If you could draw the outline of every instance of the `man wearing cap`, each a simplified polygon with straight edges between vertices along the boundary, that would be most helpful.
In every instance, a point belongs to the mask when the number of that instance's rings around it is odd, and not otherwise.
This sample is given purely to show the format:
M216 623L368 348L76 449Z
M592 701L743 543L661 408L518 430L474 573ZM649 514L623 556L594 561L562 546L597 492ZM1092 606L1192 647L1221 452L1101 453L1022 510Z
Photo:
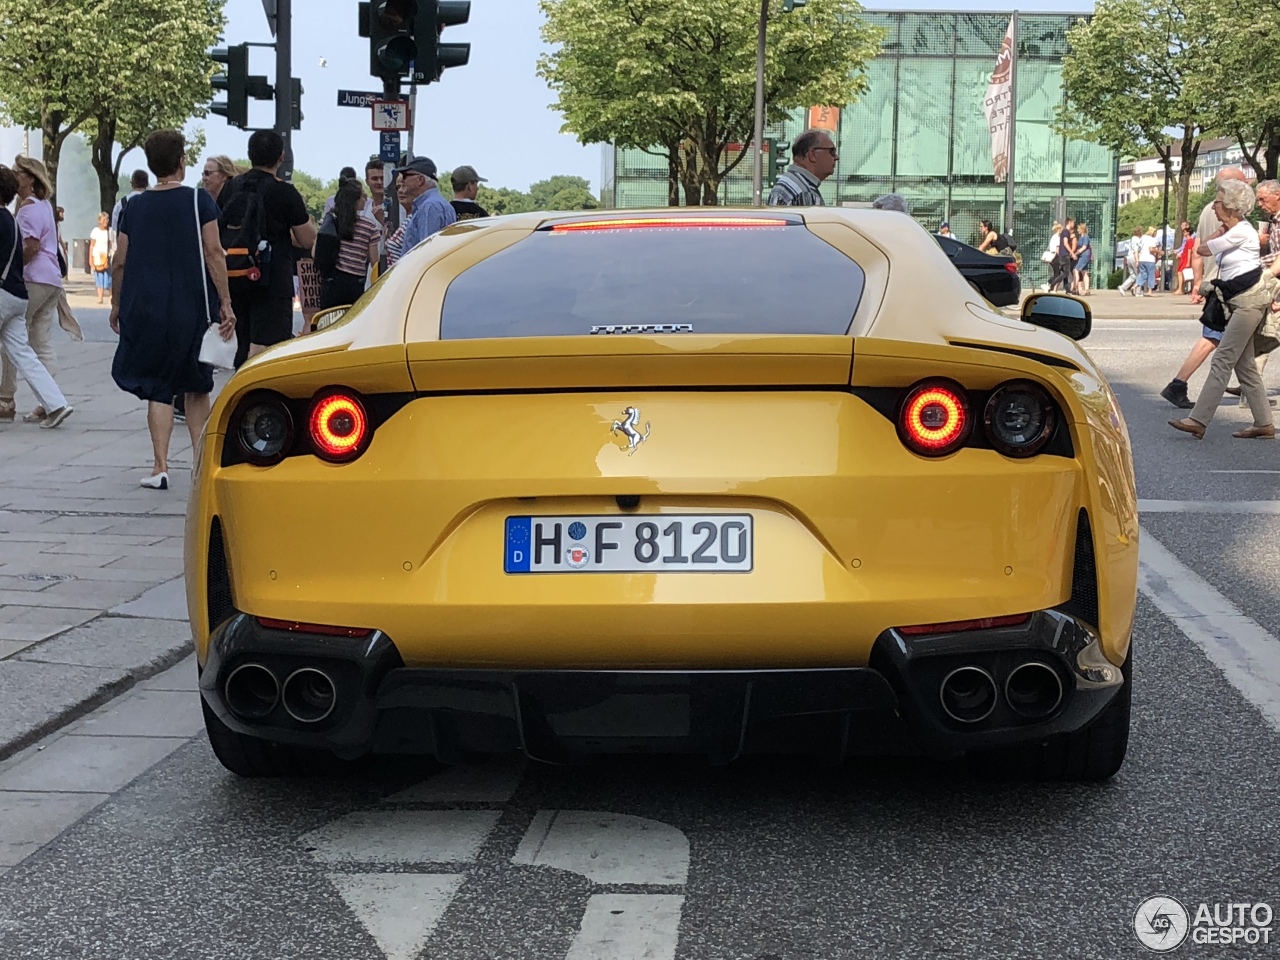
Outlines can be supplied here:
M401 198L411 198L412 211L405 228L403 239L403 250L406 254L417 245L436 233L457 221L457 214L439 192L437 180L437 167L431 159L419 156L394 171L400 179Z
M455 197L450 203L457 215L458 221L487 217L491 215L476 202L480 182L488 182L486 178L480 177L474 167L462 164L451 172L451 181Z

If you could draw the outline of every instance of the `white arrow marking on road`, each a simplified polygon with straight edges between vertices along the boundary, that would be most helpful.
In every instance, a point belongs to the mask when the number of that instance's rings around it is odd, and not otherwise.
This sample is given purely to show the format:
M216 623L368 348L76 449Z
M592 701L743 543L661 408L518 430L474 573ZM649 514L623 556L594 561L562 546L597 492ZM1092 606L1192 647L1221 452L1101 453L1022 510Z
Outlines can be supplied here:
M329 878L388 960L414 960L419 954L463 882L463 875L384 874L330 874Z
M500 816L500 811L420 810L388 810L351 813L299 838L305 847L314 847L313 856L323 862L405 863L448 863L473 861L486 838L496 825Z
M1141 531L1139 584L1141 589L1172 622L1220 668L1228 681L1261 712L1265 721L1275 729L1280 730L1280 641L1241 611L1224 596L1181 562L1145 529Z
M676 895L633 895L601 894L590 897L580 930L570 947L565 960L669 960L675 956L678 940L678 929L684 897Z
M524 769L523 758L502 756L483 764L452 766L432 778L385 798L385 802L396 803L419 802L485 802L502 803L510 800L516 791Z
M689 863L688 839L676 828L663 822L632 816L605 812L544 810L536 813L511 862L521 865L553 867L581 875L597 883L618 884L680 885L686 883Z

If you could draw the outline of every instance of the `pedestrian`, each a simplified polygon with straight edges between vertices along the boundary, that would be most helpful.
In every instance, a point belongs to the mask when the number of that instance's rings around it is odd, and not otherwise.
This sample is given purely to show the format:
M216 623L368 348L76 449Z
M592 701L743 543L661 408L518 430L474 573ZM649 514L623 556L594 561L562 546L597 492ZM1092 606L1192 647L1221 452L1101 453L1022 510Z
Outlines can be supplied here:
M401 205L402 213L400 225L387 239L385 243L387 268L391 268L403 254L403 239L408 220L412 212L412 199L407 196L404 187L404 180L397 179L393 188L397 197L397 202Z
M89 241L89 258L94 277L98 304L102 304L106 293L111 290L111 260L114 253L114 242L110 228L110 213L103 212L99 214L97 227L91 231Z
M260 129L249 137L248 152L252 169L235 177L221 193L219 229L229 259L235 255L237 270L228 274L238 342L236 367L270 346L293 338L294 248L313 249L317 232L301 194L293 185L275 176L284 156L284 143L278 132ZM262 236L257 236L257 224L262 224Z
M344 181L350 179L355 179L357 175L355 169L349 166L345 166L340 170L337 181L339 185ZM323 209L323 214L327 215L334 207L337 193L337 189L335 187L335 193L326 199Z
M1129 240L1124 245L1124 268L1126 276L1119 289L1122 295L1127 294L1134 297L1138 295L1137 285L1139 277L1138 259L1143 235L1142 227L1135 227Z
M996 253L996 245L999 234L995 229L991 221L983 218L980 222L980 238L976 248L981 252Z
M361 181L353 177L341 180L336 193L332 215L339 240L336 267L331 275L322 281L320 309L355 303L364 293L368 267L378 262L378 247L379 227L376 221L362 215L367 202Z
M52 185L43 164L34 158L19 156L12 167L18 183L16 221L22 236L22 251L24 280L28 293L26 320L29 344L51 376L57 377L56 354L52 342L54 321L62 288L62 278L59 266L55 212L48 198L52 193ZM0 370L0 420L10 421L16 418L15 397L18 371L6 355ZM23 420L30 423L41 423L47 418L49 410L39 403ZM72 335L80 333L77 325Z
M1219 277L1210 282L1229 309L1221 341L1213 354L1209 373L1188 418L1168 421L1176 429L1202 439L1225 392L1233 368L1254 418L1253 426L1232 433L1235 438L1275 438L1271 409L1255 359L1254 337L1271 306L1275 280L1262 269L1257 231L1246 219L1255 206L1254 190L1240 180L1221 181L1213 205L1224 230L1199 242L1197 253L1216 257ZM1224 310L1213 294L1206 301L1204 322L1211 327L1214 310Z
M1076 254L1075 223L1074 218L1068 216L1058 233L1056 258L1053 264L1053 274L1050 280L1050 290L1060 287L1067 292L1073 292L1073 277Z
M17 222L7 208L17 195L19 188L18 178L10 168L0 165L0 351L6 364L11 364L36 396L39 406L51 412L40 424L45 428L55 428L74 412L51 375L30 345L27 326L28 292L24 281L23 240Z
M1193 279L1192 259L1195 255L1195 248L1196 244L1195 233L1188 221L1183 221L1180 225L1182 240L1178 251L1175 269L1178 280L1179 291L1184 294L1188 292Z
M224 155L216 155L206 159L201 175L201 185L206 192L217 201L226 185L241 172L231 159Z
M371 158L365 165L365 184L369 192L370 201L366 206L363 214L374 219L385 232L386 203L384 166L381 160L376 158Z
M149 187L150 181L147 171L139 169L134 171L130 178L130 184L131 192L124 197L119 199L113 208L111 215L110 229L114 234L118 229L118 220L123 211L134 198L144 193Z
M486 217L490 216L489 212L479 205L476 199L478 194L480 183L489 182L484 178L479 176L475 168L469 165L460 165L452 171L450 177L455 199L450 201L459 221Z
M143 144L149 167L157 178L156 187L132 199L118 222L117 246L113 263L113 287L110 326L119 336L111 377L121 389L148 402L147 419L154 457L152 473L139 481L142 488L168 490L168 454L174 423L172 397L185 394L186 423L195 454L211 409L209 395L213 388L212 367L198 361L202 342L211 321L217 320L222 337L230 341L237 327L227 280L225 253L220 242L217 204L207 192L184 186L186 145L182 134L171 129L152 133Z
M940 225L939 234L942 236L950 237L952 235L949 222L944 222Z
M819 190L821 183L834 173L839 156L829 131L812 128L799 135L792 144L792 162L784 173L780 174L768 197L768 206L823 206L824 201Z
M1076 246L1077 256L1075 266L1075 290L1078 295L1087 296L1090 291L1090 281L1089 270L1092 260L1092 253L1091 238L1088 232L1087 224L1082 221L1076 226Z
M75 341L83 341L83 334L68 301L65 285L60 285L55 307L59 318L59 325ZM65 209L58 205L55 209L55 228L57 240L57 253L60 276L62 280L66 280L69 272L69 250L61 232L65 216Z
M407 196L412 202L412 212L406 225L402 240L402 257L423 241L456 222L457 214L439 192L437 179L438 175L435 163L427 157L416 157L394 171L401 180L402 196Z
M1138 296L1154 295L1157 287L1156 272L1156 264L1159 257L1162 253L1156 233L1156 228L1153 226L1148 228L1140 243L1138 259Z

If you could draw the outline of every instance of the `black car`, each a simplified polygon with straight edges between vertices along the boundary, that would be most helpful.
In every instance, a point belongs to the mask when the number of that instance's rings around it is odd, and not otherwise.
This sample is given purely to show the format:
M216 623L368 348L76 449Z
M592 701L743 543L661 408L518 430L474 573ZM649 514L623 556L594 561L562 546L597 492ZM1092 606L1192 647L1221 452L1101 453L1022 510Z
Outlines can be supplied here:
M934 234L935 239L963 277L990 302L998 306L1016 305L1020 301L1021 285L1017 262L1014 257L987 253L951 237Z

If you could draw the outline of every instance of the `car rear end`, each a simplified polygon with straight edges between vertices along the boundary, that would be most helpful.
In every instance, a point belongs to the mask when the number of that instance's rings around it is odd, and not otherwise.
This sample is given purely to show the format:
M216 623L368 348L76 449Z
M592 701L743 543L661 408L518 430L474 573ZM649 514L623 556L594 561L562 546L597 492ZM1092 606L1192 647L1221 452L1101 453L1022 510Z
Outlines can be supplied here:
M463 751L521 749L542 760L637 749L699 752L724 759L760 749L850 753L921 749L945 755L1087 726L1117 691L1128 641L1123 576L1112 594L1099 544L1130 521L1105 484L1125 485L1123 451L1104 479L1091 465L1103 445L1121 443L1089 372L1059 357L894 333L912 304L892 274L893 242L874 242L846 222L776 214L560 218L531 228L483 231L438 251L404 300L403 370L387 358L362 366L357 351L300 353L236 378L212 421L202 485L193 503L192 607L207 703L232 730L353 755L370 749L454 756ZM961 285L929 301L937 311L967 311Z

